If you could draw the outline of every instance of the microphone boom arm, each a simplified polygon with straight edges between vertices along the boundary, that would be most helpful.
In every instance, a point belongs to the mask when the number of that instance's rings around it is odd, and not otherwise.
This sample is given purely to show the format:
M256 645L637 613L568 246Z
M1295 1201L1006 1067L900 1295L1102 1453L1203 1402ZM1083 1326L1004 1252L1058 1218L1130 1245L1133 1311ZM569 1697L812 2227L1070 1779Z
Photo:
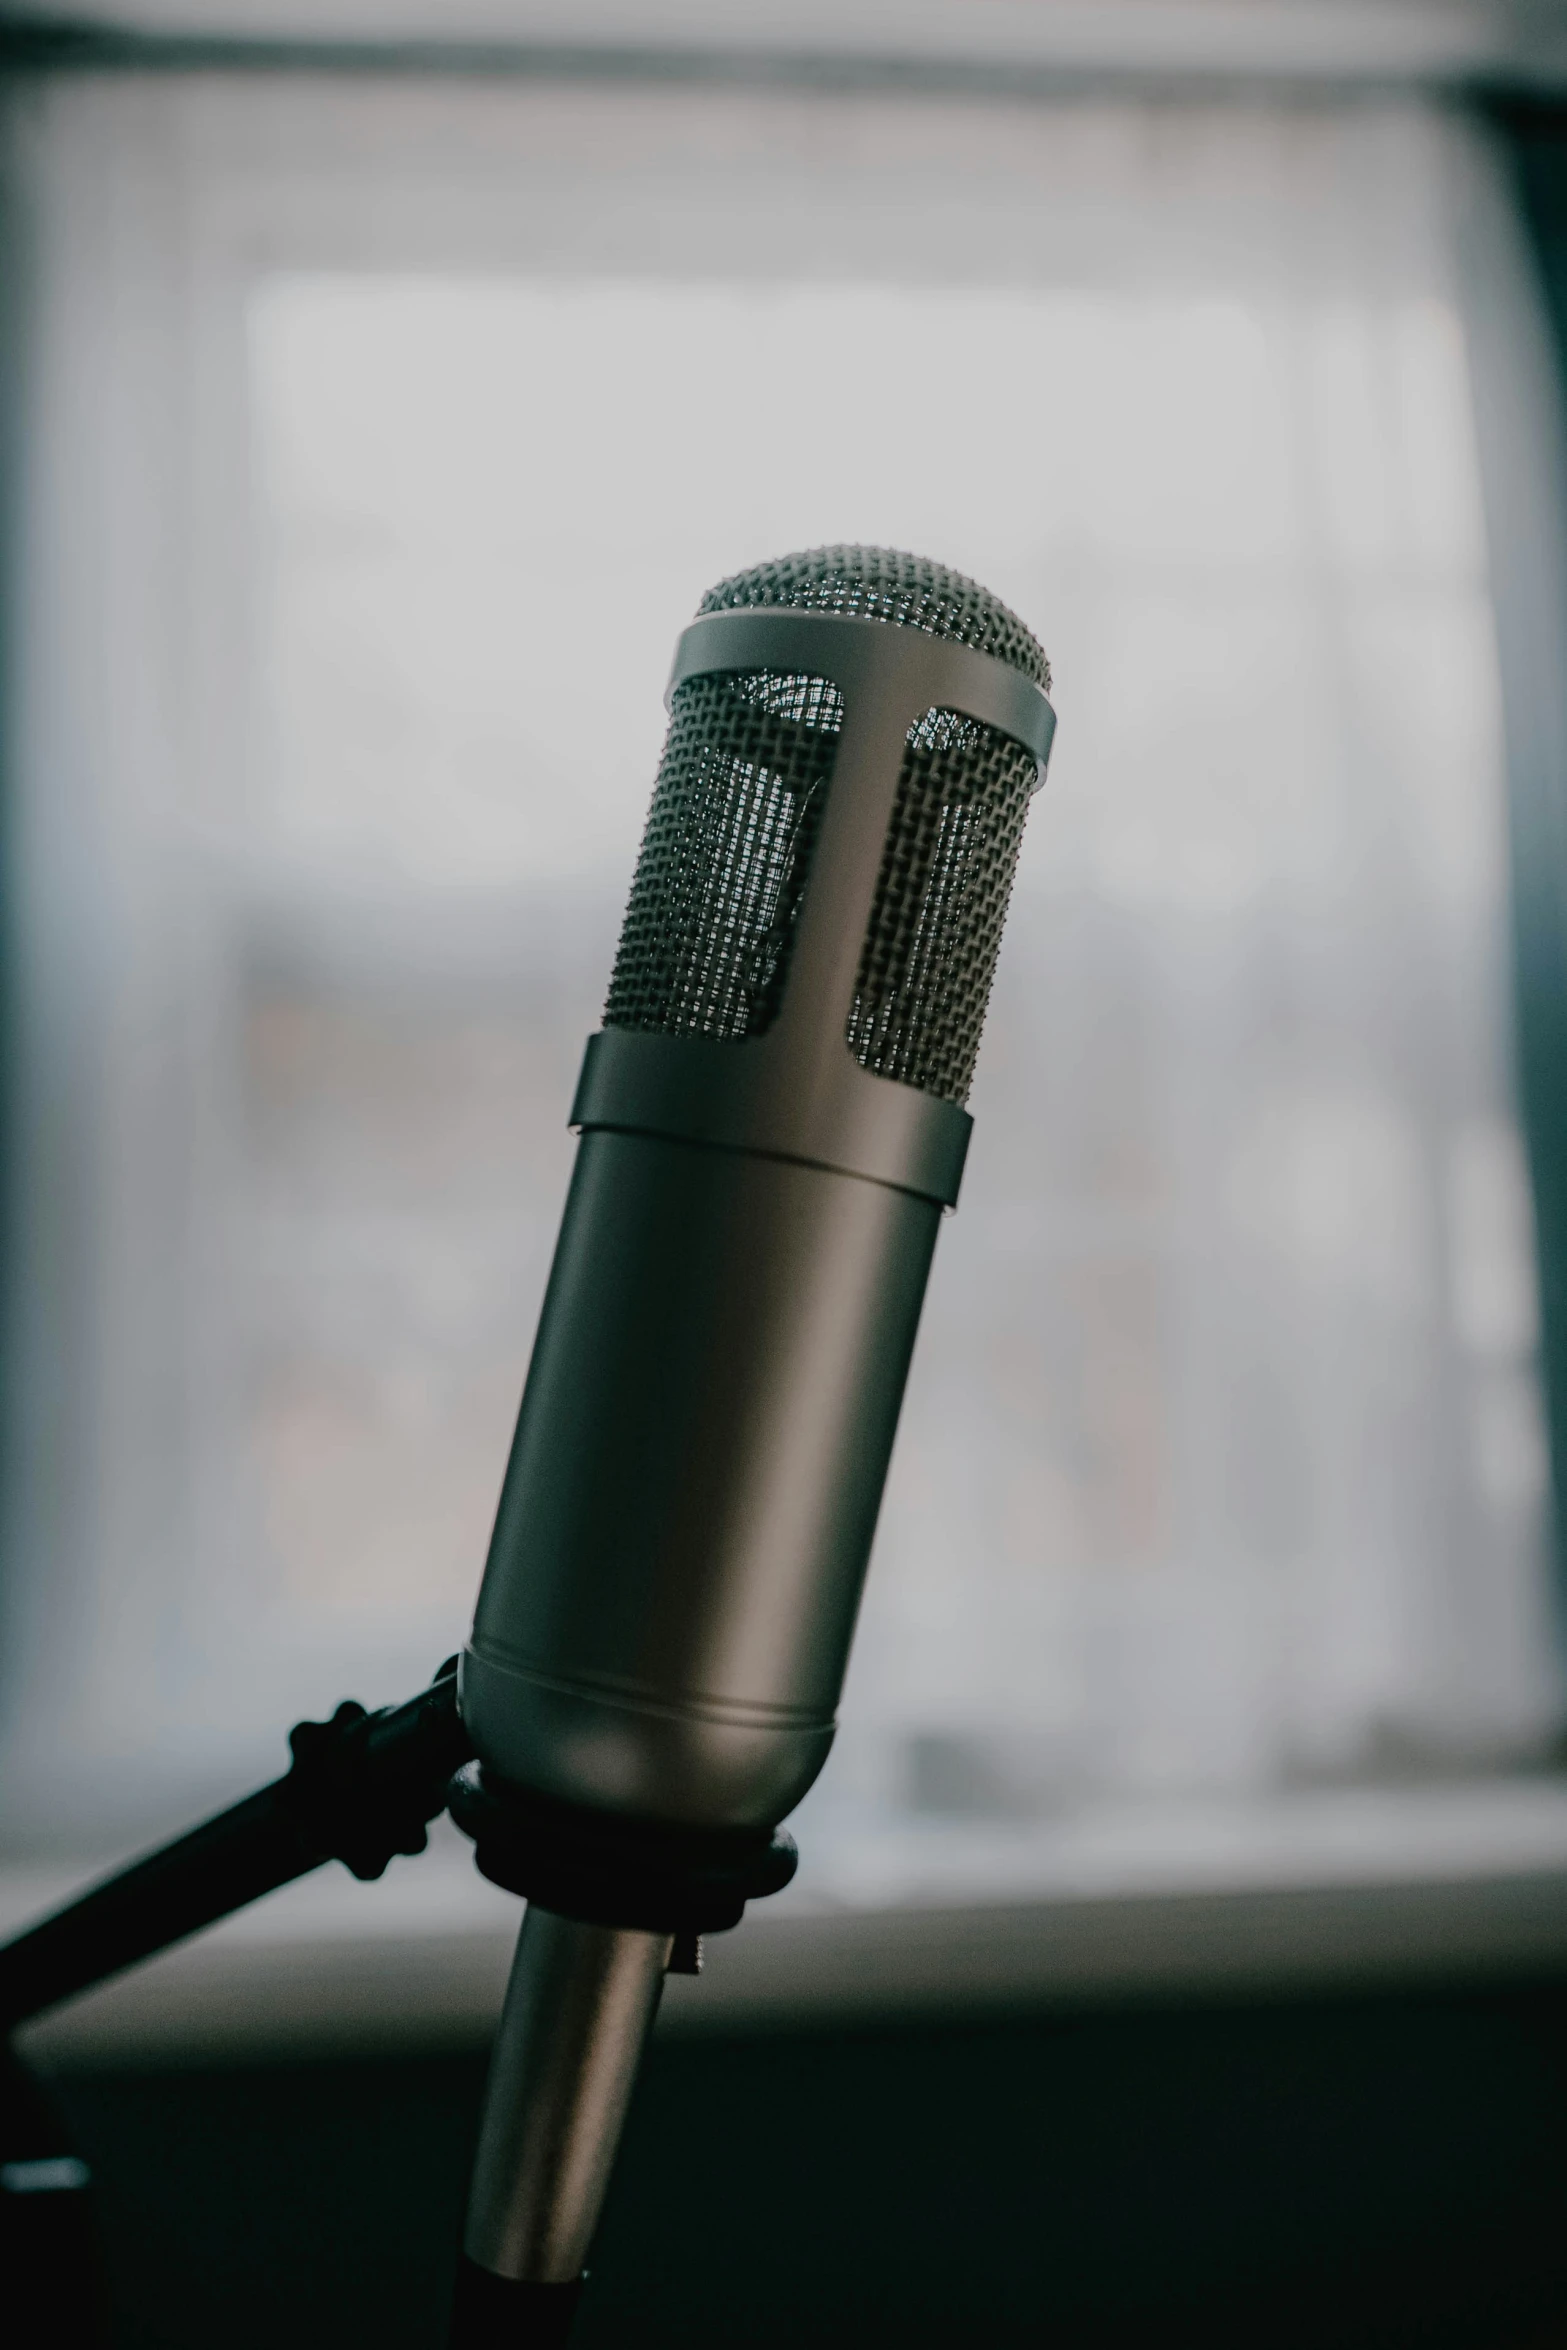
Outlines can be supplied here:
M381 1876L393 1856L424 1851L429 1824L446 1808L450 1779L474 1752L457 1709L456 1658L451 1658L428 1687L399 1705L372 1712L346 1700L327 1723L300 1722L289 1735L293 1764L283 1777L101 1882L0 1949L0 2030L8 2031L336 1858L366 1882Z

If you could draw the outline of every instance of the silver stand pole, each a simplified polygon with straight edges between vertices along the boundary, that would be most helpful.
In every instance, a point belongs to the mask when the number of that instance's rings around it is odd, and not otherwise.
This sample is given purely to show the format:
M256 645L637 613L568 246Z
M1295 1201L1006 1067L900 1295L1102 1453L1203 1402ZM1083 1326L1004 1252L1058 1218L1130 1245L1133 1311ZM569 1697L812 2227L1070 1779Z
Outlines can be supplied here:
M470 2261L500 2279L551 2286L572 2283L581 2273L600 2212L640 2060L654 2019L674 1941L671 1935L584 1924L529 1905L520 1934L491 2065L468 2212L464 2249Z

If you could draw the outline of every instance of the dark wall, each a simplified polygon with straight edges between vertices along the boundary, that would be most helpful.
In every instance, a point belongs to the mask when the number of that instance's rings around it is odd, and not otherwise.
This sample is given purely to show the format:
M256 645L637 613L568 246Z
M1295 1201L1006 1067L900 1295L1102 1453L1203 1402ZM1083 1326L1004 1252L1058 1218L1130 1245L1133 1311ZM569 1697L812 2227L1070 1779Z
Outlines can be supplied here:
M1497 609L1507 739L1515 1046L1519 1104L1528 1147L1534 1203L1542 1328L1542 1369L1555 1507L1559 1624L1567 1628L1567 746L1537 708L1541 682L1530 676L1531 648L1510 640L1533 635L1517 614L1517 600L1534 601L1537 584L1506 535L1507 497L1497 498L1495 476L1517 464L1505 451L1493 450L1489 466L1492 583ZM1514 191L1536 271L1554 351L1557 405L1567 393L1567 105L1505 102L1488 111L1512 171ZM1559 674L1567 644L1547 643L1532 653ZM1535 486L1520 478L1517 494L1528 497Z
M1327 2345L1460 2344L1499 2350L1567 2343L1567 1984L1291 2005L1105 2012L671 2042L655 2050L637 2102L578 2327L583 2350L607 2344L961 2343ZM423 2350L439 2345L483 2071L480 2055L402 2058L77 2079L61 2091L78 2144L96 2168L122 2340L189 2350L312 2350L352 2339Z

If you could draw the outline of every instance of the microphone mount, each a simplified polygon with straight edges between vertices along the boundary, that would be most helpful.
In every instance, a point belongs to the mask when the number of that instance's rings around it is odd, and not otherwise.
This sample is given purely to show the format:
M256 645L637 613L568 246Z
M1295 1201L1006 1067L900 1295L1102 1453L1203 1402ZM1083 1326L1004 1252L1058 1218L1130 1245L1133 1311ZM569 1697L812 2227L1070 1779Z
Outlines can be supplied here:
M490 1881L533 1904L586 1924L668 1935L680 1943L738 1925L747 1901L776 1893L790 1882L798 1865L797 1847L787 1831L691 1832L587 1810L493 1781L475 1761L457 1771L448 1793L453 1822L475 1842L476 1866Z

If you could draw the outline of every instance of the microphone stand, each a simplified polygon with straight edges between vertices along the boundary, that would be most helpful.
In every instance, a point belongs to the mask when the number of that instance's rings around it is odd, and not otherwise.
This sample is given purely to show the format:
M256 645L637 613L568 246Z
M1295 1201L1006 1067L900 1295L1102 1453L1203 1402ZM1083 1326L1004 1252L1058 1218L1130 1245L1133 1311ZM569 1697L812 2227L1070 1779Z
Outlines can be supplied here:
M91 2211L90 2176L8 2038L17 2026L335 1858L363 1881L380 1877L393 1856L423 1851L429 1823L445 1808L450 1776L473 1751L457 1707L456 1657L415 1698L372 1714L349 1700L326 1723L301 1721L290 1734L292 1765L284 1777L115 1874L0 1949L0 2265L12 2281L33 2272L62 2339L107 2350L111 2335L108 2302Z
M475 1845L480 1873L528 1901L492 2059L453 2313L451 2350L519 2350L565 2342L639 2064L668 1972L700 1973L702 1935L737 1925L746 1902L782 1888L798 1860L787 1833L686 1834L614 1819L485 1782L458 1709L456 1657L414 1698L374 1713L346 1700L327 1723L301 1722L290 1732L291 1768L280 1779L111 1876L0 1948L0 2040L34 2017L335 1858L363 1881L380 1877L394 1855L422 1852L430 1823L446 1808ZM47 2184L85 2186L86 2169L50 2144L46 2158L4 2168L59 2173ZM12 2104L20 2095L14 2059L0 2044Z
M179 1838L115 1873L0 1949L0 2031L6 2032L335 1858L364 1882L380 1877L393 1856L424 1851L429 1823L446 1807L451 1774L473 1753L457 1709L457 1659L452 1657L428 1687L406 1702L372 1713L346 1700L327 1723L301 1722L290 1732L291 1768L282 1777Z

